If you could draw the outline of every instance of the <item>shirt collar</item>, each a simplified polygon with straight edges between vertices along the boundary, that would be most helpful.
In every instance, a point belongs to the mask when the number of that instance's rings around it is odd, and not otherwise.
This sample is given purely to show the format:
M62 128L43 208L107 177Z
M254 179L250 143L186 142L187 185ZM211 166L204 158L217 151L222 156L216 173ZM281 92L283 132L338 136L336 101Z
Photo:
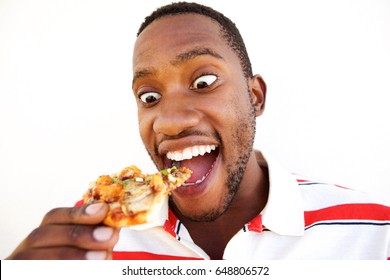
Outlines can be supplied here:
M269 182L270 183L268 200L264 208L261 213L263 226L272 231L281 235L303 236L304 231L304 215L302 199L298 183L293 175L283 167L269 155L259 151L256 151L256 158L261 166L268 166Z

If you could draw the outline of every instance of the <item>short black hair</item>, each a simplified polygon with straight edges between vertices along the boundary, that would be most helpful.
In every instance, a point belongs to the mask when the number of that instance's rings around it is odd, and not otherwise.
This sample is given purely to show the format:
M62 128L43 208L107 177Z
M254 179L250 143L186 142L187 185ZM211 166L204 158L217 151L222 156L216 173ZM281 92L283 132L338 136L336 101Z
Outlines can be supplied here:
M209 7L197 3L183 2L178 2L160 7L144 19L146 20L141 24L137 34L138 37L145 28L155 20L166 16L193 13L205 16L219 23L221 30L221 36L238 56L245 77L248 78L253 76L251 63L242 37L237 27L231 20L221 13Z

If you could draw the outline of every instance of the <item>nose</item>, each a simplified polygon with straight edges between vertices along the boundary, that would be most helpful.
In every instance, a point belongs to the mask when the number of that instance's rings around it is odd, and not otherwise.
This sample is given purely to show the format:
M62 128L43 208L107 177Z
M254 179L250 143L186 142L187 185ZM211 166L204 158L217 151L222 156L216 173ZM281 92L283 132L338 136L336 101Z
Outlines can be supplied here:
M184 96L168 102L168 100L164 100L164 102L161 102L158 115L155 119L153 126L154 131L157 133L169 136L176 136L188 129L195 127L199 123L201 118L200 114L193 106L190 101L185 99Z

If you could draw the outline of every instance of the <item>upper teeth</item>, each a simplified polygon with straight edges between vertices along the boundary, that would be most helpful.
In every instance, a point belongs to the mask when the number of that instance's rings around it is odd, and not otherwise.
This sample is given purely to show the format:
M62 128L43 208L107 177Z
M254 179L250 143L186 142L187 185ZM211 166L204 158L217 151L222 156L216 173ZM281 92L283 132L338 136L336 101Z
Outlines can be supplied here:
M167 154L167 158L176 161L186 160L190 159L199 155L203 156L205 153L209 153L213 150L215 150L217 146L215 145L199 145L195 146L189 147L183 150L179 151L168 152Z

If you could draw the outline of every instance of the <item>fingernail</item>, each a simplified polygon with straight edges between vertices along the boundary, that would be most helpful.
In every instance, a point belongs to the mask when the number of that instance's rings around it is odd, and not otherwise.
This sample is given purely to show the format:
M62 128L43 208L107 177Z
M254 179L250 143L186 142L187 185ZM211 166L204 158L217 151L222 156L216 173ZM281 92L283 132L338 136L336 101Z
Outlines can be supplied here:
M105 251L88 251L86 254L86 259L89 260L105 260L107 256L107 252Z
M95 240L103 242L103 241L107 241L112 237L113 233L113 229L109 227L97 227L93 232L93 236Z
M87 207L85 211L88 215L94 215L99 212L102 208L103 207L103 203L94 203L96 204L92 204Z

